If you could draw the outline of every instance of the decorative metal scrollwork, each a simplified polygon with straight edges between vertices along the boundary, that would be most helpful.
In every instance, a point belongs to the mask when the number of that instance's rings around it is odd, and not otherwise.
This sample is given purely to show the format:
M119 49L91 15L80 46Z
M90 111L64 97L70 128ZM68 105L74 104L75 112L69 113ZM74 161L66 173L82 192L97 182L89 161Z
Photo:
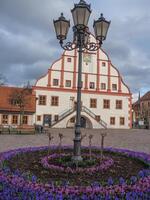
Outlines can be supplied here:
M85 45L84 44L84 48L90 51L96 51L101 47L101 43L97 43L92 42L88 43Z
M63 43L60 43L62 48L65 50L70 51L71 51L77 48L77 45L76 44L71 42L67 42L64 46Z
M100 48L102 44L101 42L99 43L89 42L89 43L82 45L83 52L86 48L86 50L91 51L97 51L99 48L100 50ZM71 42L67 42L66 44L63 44L63 42L60 42L61 47L65 50L70 51L71 51L78 48L79 45L75 43Z

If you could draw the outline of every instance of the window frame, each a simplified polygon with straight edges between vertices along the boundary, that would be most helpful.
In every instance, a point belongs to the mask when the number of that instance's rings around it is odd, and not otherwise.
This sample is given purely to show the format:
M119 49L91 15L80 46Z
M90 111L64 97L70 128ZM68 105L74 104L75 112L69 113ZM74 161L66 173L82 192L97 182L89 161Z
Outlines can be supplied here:
M115 117L110 117L110 125L115 125L116 120Z
M53 79L53 86L59 86L59 79L57 79L55 78ZM55 81L57 81L55 82ZM56 83L56 84L55 83Z
M117 91L117 85L118 84L113 83L112 86L112 92L113 91ZM116 86L115 89L113 86Z
M116 109L122 109L123 105L123 104L122 100L116 100Z
M46 95L39 95L39 99L38 106L39 105L46 105L47 97ZM45 100L41 99L40 98L43 98L44 96Z
M12 115L12 121L11 119L12 124L18 124L18 115ZM13 118L16 117L16 119Z
M66 80L65 83L65 87L66 87L71 87L71 80ZM67 85L67 83L70 83L70 85L68 86Z
M103 109L110 109L110 99L103 99ZM106 103L106 101L107 101L107 102Z
M41 121L41 115L37 115L37 121Z
M59 96L51 96L51 106L59 106ZM56 99L57 99L57 100L56 101Z
M1 122L2 122L2 124L8 124L9 121L9 115L8 114L4 114L1 116ZM4 117L4 116L6 116ZM6 117L6 118L5 117Z
M90 108L97 108L97 99L95 98L90 98ZM92 103L92 101L93 101L93 102Z
M107 83L101 83L101 90L106 90L106 84ZM105 87L102 87L102 85L105 86Z
M91 89L95 89L95 82L89 82L89 88Z
M120 117L120 126L124 126L125 124L125 117ZM122 122L123 119L123 124Z
M22 122L23 125L28 125L28 116L27 115L23 115Z

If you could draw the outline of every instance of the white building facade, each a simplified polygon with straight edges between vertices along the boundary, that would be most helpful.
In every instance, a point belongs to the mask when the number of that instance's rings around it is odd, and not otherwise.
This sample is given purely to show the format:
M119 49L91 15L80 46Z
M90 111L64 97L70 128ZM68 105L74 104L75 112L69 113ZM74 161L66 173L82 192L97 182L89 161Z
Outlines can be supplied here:
M90 52L86 51L83 53L82 72L82 93L81 100L82 98L81 119L81 126L85 128L117 128L128 129L132 127L132 95L128 87L123 81L121 76L119 72L112 64L107 54L101 49L96 52ZM51 126L55 128L59 128L74 127L75 122L76 108L77 90L78 68L78 53L76 49L72 51L66 51L62 54L61 58L54 62L48 70L47 74L38 79L34 87L33 88L36 94L37 101L36 102L36 110L35 123L41 125L46 125ZM91 36L90 40L96 42L94 37Z

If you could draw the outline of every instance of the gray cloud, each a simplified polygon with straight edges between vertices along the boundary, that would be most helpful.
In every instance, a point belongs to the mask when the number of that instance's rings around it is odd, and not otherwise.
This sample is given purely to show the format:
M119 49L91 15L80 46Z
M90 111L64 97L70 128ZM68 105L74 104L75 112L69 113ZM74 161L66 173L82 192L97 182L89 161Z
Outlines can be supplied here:
M53 19L55 19L59 16L60 12L63 12L67 18L71 19L70 9L74 6L72 4L79 1L73 0L59 0L55 1L49 0L12 0L14 1L6 0L0 0L0 72L6 76L9 84L19 85L23 84L29 80L33 83L38 77L45 73L53 61L59 57L62 51L56 40L53 25ZM107 52L109 54L113 64L117 67L123 76L126 82L134 93L141 89L142 91L149 90L149 85L150 83L149 78L150 68L149 63L150 53L150 15L149 10L150 4L150 0L108 0L110 1L102 0L103 1L95 0L91 2L93 11L90 22L90 28L92 29L93 18L97 19L102 11L107 19L111 19L112 23L108 35L107 40L104 44L103 47Z

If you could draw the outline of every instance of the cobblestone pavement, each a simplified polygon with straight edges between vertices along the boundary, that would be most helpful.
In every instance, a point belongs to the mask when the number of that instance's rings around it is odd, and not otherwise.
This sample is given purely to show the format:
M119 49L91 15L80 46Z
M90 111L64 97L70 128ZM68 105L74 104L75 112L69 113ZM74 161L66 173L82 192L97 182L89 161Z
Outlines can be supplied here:
M150 153L150 130L144 130L140 129L138 130L134 129L130 130L119 130L113 129L115 130L107 130L107 136L105 139L105 147L109 147L124 148L128 149L133 150ZM33 146L41 146L48 145L48 138L47 134L38 134L34 135L0 135L0 152L8 150L22 147ZM50 130L54 138L52 144L58 145L59 139L58 135L59 133L63 133L64 134L63 143L65 145L73 145L74 131L73 129L52 129ZM100 145L101 141L101 138L100 133L104 130L83 129L81 134L87 134L87 137L83 139L82 145L88 145L88 137L89 133L94 135L93 141L93 145Z

